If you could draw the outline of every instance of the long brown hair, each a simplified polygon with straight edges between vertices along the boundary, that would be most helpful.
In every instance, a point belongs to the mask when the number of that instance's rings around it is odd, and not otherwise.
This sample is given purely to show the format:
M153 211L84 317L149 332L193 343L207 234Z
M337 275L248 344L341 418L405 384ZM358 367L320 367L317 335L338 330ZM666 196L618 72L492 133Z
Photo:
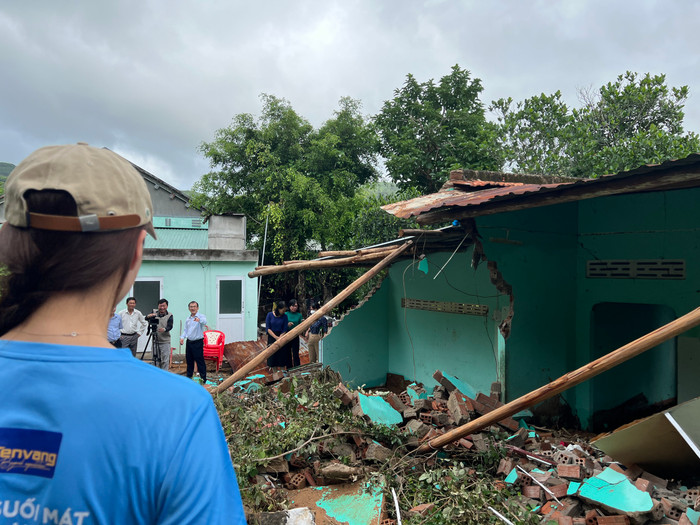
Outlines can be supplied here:
M77 233L18 228L5 223L0 232L0 263L4 266L0 280L0 335L4 334L32 315L52 294L69 291L87 291L112 279L117 275L123 280L128 272L138 238L142 227L112 232ZM25 198L29 211L57 215L77 215L77 208L73 199L67 192L50 190L28 192ZM120 298L114 297L113 305Z

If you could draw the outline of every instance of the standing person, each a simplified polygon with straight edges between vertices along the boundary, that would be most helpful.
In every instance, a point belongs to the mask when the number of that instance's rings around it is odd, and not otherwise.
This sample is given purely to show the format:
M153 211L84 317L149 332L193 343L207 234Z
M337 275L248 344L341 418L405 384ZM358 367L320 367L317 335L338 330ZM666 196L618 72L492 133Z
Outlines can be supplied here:
M43 147L22 161L8 177L5 187L5 223L0 232L0 262L6 270L0 278L0 388L3 394L0 415L0 450L17 452L12 461L0 461L0 493L5 501L2 516L9 522L153 525L183 523L246 524L238 487L221 424L209 393L176 375L165 373L110 345L105 334L112 309L131 287L140 268L146 232L154 236L152 203L144 180L131 164L110 150L82 145ZM155 410L149 399L168 399L168 410ZM202 451L207 450L206 475L202 475ZM28 515L27 503L33 507L33 520Z
M319 358L319 342L324 336L328 329L328 323L326 317L322 316L312 324L306 332L306 336L308 340L309 362L312 363L318 362ZM309 316L313 315L320 305L317 302L312 305Z
M206 324L206 317L202 314L198 314L199 304L195 301L191 301L188 305L190 315L186 320L184 329L180 339L181 346L186 339L186 376L192 379L194 372L194 363L196 362L202 384L206 383L206 365L203 354L203 334Z
M158 317L158 326L153 335L158 352L160 356L160 369L169 370L171 353L171 331L173 327L173 316L167 310L169 304L167 300L163 298L158 301L158 308L156 313L147 314L146 318Z
M109 321L108 325L107 336L109 343L113 345L116 348L121 348L121 330L123 326L121 317L116 312L116 306L112 308L112 315Z
M268 336L268 347L281 337L287 330L289 321L286 315L286 306L285 302L280 300L276 302L273 310L267 314L265 324ZM280 368L285 366L284 348L280 348L272 355L267 360L267 365L271 368Z
M296 367L300 365L299 351L300 345L299 337L297 336L287 343L284 348L285 366L288 368ZM288 308L286 314L288 321L288 326L287 331L291 331L295 327L301 323L302 319L302 315L299 309L299 305L295 299L292 299L287 302Z
M121 347L130 349L132 354L135 358L137 352L138 340L143 333L147 326L145 319L140 311L135 309L136 301L135 297L128 297L126 301L127 308L118 312L122 319Z

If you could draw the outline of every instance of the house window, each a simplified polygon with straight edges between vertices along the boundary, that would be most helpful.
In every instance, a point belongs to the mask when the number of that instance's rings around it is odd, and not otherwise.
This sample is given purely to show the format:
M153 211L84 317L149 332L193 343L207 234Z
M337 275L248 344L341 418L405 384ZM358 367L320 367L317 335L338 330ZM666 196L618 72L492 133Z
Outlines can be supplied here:
M195 228L199 228L202 226L202 222L201 218L194 218L196 219L192 219L192 227Z
M172 222L171 219L172 218L165 218L165 225L166 227L170 227Z
M222 280L219 281L219 314L240 314L242 311L242 280Z

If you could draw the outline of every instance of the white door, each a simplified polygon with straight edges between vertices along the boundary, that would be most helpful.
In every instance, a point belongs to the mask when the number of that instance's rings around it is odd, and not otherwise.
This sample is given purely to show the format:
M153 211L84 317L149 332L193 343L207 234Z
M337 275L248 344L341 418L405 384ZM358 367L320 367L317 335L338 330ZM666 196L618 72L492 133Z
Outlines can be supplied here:
M244 340L244 321L243 317L244 307L244 282L242 277L217 276L217 322L216 327L225 334L225 339L226 343Z
M162 297L163 291L163 277L138 277L134 283L131 294L136 298L137 302L136 308L145 316L157 308L158 300ZM137 350L137 357L140 357L147 343L146 331L145 329L143 335L139 338ZM151 349L149 344L148 352Z

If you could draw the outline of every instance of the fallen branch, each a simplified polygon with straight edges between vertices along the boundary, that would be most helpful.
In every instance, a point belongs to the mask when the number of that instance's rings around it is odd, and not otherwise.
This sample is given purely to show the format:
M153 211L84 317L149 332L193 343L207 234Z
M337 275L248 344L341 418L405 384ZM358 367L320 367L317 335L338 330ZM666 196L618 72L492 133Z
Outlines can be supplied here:
M345 435L349 434L354 435L361 435L361 432L337 432L335 433L319 436L314 437L312 432L312 437L304 443L298 447L275 456L258 459L254 460L257 462L263 462L281 458L287 455L295 452L300 450L313 441L319 440L336 436L341 435Z

